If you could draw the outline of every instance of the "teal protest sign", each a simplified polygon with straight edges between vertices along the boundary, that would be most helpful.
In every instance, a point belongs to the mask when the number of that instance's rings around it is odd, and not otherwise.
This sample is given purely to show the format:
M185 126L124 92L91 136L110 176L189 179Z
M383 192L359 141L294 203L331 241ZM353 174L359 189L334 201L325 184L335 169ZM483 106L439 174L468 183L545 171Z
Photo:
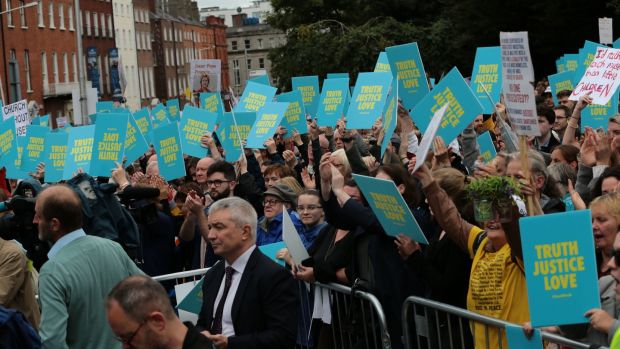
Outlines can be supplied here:
M110 177L112 169L116 168L116 163L122 163L124 152L129 114L125 113L121 114L112 113L108 114L103 114L99 115L95 126L93 152L89 174L95 176Z
M398 99L398 80L393 78L391 90L386 104L383 113L383 118L382 122L384 130L384 135L381 146L381 156L385 155L385 152L397 125ZM401 140L402 142L406 140Z
M17 147L17 138L15 126L14 117L10 117L0 123L0 166L8 167L13 165L13 163L9 161L6 161L6 158L10 152L14 152Z
M45 148L45 136L48 132L48 127L37 125L28 125L27 127L25 148L22 154L21 166L21 170L25 172L36 172L37 165L42 162Z
M386 233L391 236L396 236L403 234L420 243L428 244L427 240L405 201L399 192L393 181L386 180L353 174L354 179Z
M388 57L392 74L394 77L398 76L399 82L399 94L405 108L412 110L422 99L429 92L429 88L421 57L419 52L417 43L409 43L409 44L394 46L386 48L386 52Z
M349 73L328 73L326 77L328 79L335 79L342 78L349 79Z
M204 282L204 276L200 281L196 283L189 293L178 303L177 308L181 310L189 312L193 314L199 314L201 310L203 301L203 297L202 286Z
M583 76L586 70L594 58L598 47L606 48L607 46L590 41L586 40L583 48L579 50L577 66L575 72L573 83L576 86Z
M225 157L227 161L234 162L238 160L241 155L241 149L242 145L240 140L246 140L253 125L256 119L256 113L252 112L243 112L239 113L233 113L236 120L237 128L235 125L232 113L225 113L224 116L220 122L217 132L218 138L225 152Z
M302 97L300 92L296 90L278 95L277 102L288 102L289 105L282 120L281 125L287 129L287 138L292 136L293 130L297 130L300 134L307 134L307 124L305 115L306 115Z
M494 159L497 155L497 152L491 137L490 131L486 131L477 137L477 142L479 146L480 155L485 163L487 163Z
M315 117L317 112L319 99L319 81L318 76L304 76L300 77L292 77L292 84L293 90L297 90L301 92L304 103L304 107L307 114L312 115L310 116Z
M469 87L456 67L455 66L438 84L415 108L411 114L414 116L414 121L421 132L424 132L428 126L435 112L441 108L447 102L449 106L442 120L437 136L441 136L447 145L453 141L483 110L482 106Z
M247 148L260 149L264 148L264 142L273 135L280 124L289 105L287 102L271 102L265 104L265 106L260 109L257 114L256 120L247 138Z
M172 123L159 127L153 131L153 142L158 158L158 165L161 176L168 181L183 177L186 175L184 160L183 158L178 126L176 123Z
M566 54L564 55L565 61L565 67L566 71L571 71L575 72L577 69L579 58L579 54ZM581 77L579 77L578 79L577 77L577 82L578 82Z
M48 132L45 136L45 151L43 156L43 160L45 163L45 174L44 178L46 183L55 183L63 180L63 175L67 153L66 149L67 149L68 134L64 132Z
M255 82L251 81L248 81L242 96L238 103L234 109L235 113L240 112L256 112L268 103L272 101L276 93L277 88Z
M507 339L508 349L543 349L543 343L541 333L539 329L534 329L533 334L528 338L525 334L524 330L522 326L512 325L506 325L505 330Z
M502 85L501 62L501 47L495 46L493 47L478 47L476 53L470 87L482 105L484 114L492 114L494 111L494 102L499 102ZM487 98L485 90L491 95L492 101Z
M375 65L374 72L387 72L391 73L390 63L389 62L388 57L386 52L380 52L377 61Z
M99 101L97 102L96 103L96 113L108 113L112 112L115 108L114 106L114 102L110 101Z
M323 83L323 88L319 100L318 108L316 116L318 126L323 127L334 127L339 119L341 119L344 115L344 111L347 100L349 85L349 78L345 79L326 79Z
M176 98L175 99L171 99L166 101L166 107L168 114L169 119L171 122L178 121L180 120L181 114L180 109L179 100L180 99Z
M559 73L548 76L549 86L552 94L553 100L555 105L558 105L557 93L561 91L567 90L572 91L574 87L573 83L573 79L575 74L571 71L565 71L560 73Z
M220 94L221 93L200 93L199 97L200 99L200 107L210 112L218 114L221 118L224 112L224 109Z
M347 127L351 129L370 129L381 114L385 105L393 77L390 73L383 72L373 73L359 73L349 107L346 114L347 123Z
M39 118L39 123L42 127L43 126L49 127L49 114L47 114Z
M270 86L270 83L268 75L265 74L265 75L256 76L248 80L251 81L265 85Z
M26 137L17 137L17 146L10 151L6 156L4 163L7 164L6 169L6 178L11 179L23 179L30 178L28 172L21 170L21 164L23 152L26 144Z
M519 221L527 287L528 299L532 327L553 326L568 324L588 323L589 319L584 315L588 310L601 307L598 286L597 269L590 210L574 211L521 218Z
M127 132L125 142L125 152L124 154L127 164L130 164L134 161L141 157L144 153L148 151L149 146L144 136L140 130L133 116L128 116Z
M182 149L185 154L200 158L205 157L207 152L206 148L202 147L200 139L205 134L214 130L218 115L209 111L190 106L186 106L183 115L179 128L180 132Z
M167 125L170 123L170 119L168 115L168 110L161 103L157 105L151 110L151 114L153 118L152 123L153 129L157 129L157 128L162 126Z
M95 125L90 125L86 126L72 127L69 136L67 143L67 152L65 160L65 167L63 173L63 179L70 179L77 173L79 168L86 173L90 173L90 167L92 156L94 140Z
M148 106L137 111L132 115L140 131L144 136L148 144L152 143L151 142L153 126L151 122L151 119Z
M566 58L563 56L556 60L556 67L557 73L561 73L566 71Z
M273 243L265 245L258 246L259 250L266 256L270 258L273 261L281 265L281 266L285 266L285 264L284 260L283 260L276 258L277 255L280 250L286 248L285 242L281 241L279 242Z
M589 104L586 108L582 110L581 123L581 129L585 131L585 127L590 127L596 130L599 128L606 130L608 129L608 123L610 118L617 114L618 108L618 99L620 96L620 89L618 89L607 103L604 105Z

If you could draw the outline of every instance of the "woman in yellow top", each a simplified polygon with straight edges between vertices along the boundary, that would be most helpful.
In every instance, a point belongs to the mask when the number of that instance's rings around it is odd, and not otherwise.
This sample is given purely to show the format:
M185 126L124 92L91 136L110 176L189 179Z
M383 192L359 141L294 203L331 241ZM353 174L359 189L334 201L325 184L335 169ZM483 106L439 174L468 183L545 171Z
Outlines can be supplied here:
M515 212L512 221L503 225L499 221L497 215L495 220L484 222L484 230L462 219L456 207L444 190L439 187L425 164L412 174L420 180L429 205L437 221L446 234L472 258L472 266L467 297L467 306L468 310L484 315L497 318L517 324L522 324L530 320L520 238L517 221L519 214ZM473 335L476 348L508 348L504 332L492 327L485 329L485 324L473 323ZM412 171L416 162L410 162L408 170Z

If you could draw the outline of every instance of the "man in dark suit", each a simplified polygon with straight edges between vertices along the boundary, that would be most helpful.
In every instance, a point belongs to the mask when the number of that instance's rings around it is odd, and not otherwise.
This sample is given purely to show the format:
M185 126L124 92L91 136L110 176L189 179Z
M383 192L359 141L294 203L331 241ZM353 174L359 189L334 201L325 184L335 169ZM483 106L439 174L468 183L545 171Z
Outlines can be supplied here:
M289 349L294 347L297 333L297 325L300 306L298 288L289 272L261 253L256 247L257 214L251 204L240 198L232 197L216 201L210 208L208 220L208 238L216 254L225 260L216 264L205 276L203 287L203 304L196 327L206 330L201 332L213 342L214 346L219 349L232 348L281 348Z

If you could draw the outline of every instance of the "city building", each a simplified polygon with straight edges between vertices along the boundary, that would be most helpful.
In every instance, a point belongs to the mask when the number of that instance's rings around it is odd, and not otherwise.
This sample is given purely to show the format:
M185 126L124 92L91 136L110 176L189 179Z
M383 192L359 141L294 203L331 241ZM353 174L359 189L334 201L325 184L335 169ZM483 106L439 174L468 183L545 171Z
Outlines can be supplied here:
M217 7L208 7L200 9L200 20L204 22L208 16L213 16L224 19L224 24L229 27L233 27L233 15L240 13L244 13L251 18L257 18L260 23L264 23L268 14L272 9L271 2L268 0L259 0L255 1L252 1L252 6L229 9Z
M137 110L141 107L140 98L138 71L137 47L139 43L136 31L134 7L131 0L113 0L113 23L116 48L109 50L110 72L111 76L112 94L114 98L125 97L127 107L131 110Z
M190 19L196 21L200 21L197 2L190 0L154 0L157 12L163 12L168 14L174 17Z
M152 50L152 42L150 12L155 10L154 2L149 0L133 0L134 14L135 38L137 54L137 82L139 93L141 107L150 105L151 100L156 97L155 91L154 62L154 53Z
M267 74L271 79L275 83L271 74L271 63L267 56L270 49L286 44L286 36L283 32L273 28L266 24L261 24L249 17L244 13L240 13L232 16L233 27L226 28L228 47L228 55L231 86L236 96L240 96L245 88L246 81L253 77Z
M3 68L0 72L3 102L7 104L26 99L36 103L33 113L50 114L52 122L58 117L65 116L72 117L72 107L71 90L78 88L78 63L75 10L72 0L43 0L30 7L25 7L26 1L6 0L0 4L0 11L10 11L0 17L2 52L0 59Z

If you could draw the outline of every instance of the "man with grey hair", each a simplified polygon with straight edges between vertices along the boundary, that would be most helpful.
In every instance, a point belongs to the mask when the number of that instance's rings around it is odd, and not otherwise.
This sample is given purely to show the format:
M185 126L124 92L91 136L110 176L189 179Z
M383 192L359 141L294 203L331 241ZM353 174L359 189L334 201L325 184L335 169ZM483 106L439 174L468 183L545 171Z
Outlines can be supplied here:
M170 349L192 349L209 348L211 343L206 337L202 336L190 322L182 323L173 310L166 292L161 284L147 276L131 276L118 283L108 294L106 305L108 323L117 339L125 345L137 349L161 348Z
M296 338L299 306L298 289L290 273L260 252L256 247L257 214L251 204L235 196L216 201L210 208L208 219L208 238L215 253L224 259L224 263L217 263L205 276L203 286L203 302L197 325L217 349L232 348L294 348Z

